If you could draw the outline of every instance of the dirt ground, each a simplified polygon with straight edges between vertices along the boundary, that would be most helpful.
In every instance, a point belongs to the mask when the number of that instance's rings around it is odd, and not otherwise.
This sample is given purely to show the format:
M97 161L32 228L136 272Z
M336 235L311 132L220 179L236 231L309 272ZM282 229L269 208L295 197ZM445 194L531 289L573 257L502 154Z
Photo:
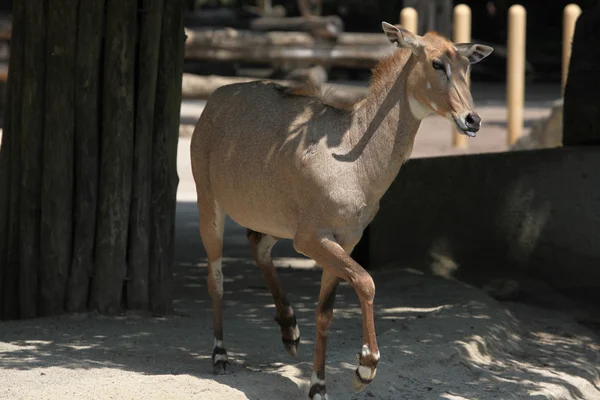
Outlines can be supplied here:
M177 315L164 318L128 315L111 318L89 314L0 324L0 399L127 399L278 400L307 399L315 332L313 317L318 291L319 271L308 269L280 268L281 278L295 307L302 336L299 358L293 360L282 347L270 297L258 270L244 258L225 259L225 341L234 364L232 374L214 377L211 372L212 339L210 305L205 286L205 266L182 262L177 269L176 299ZM339 290L334 322L331 328L328 352L327 382L330 399L448 399L600 399L600 339L568 315L520 304L499 303L480 290L438 277L428 277L404 271L389 271L373 274L377 285L376 325L382 358L376 379L362 394L352 394L351 383L361 340L360 310L354 292L345 284Z
M274 250L282 282L296 311L302 338L299 358L293 359L284 350L274 318L274 306L259 270L252 264L243 229L227 221L224 265L225 285L225 342L234 366L231 374L213 377L210 359L213 342L210 303L205 284L205 257L198 233L194 191L189 168L189 139L180 139L175 296L176 315L156 317L131 313L113 318L90 314L0 323L0 399L119 399L284 400L307 399L314 343L314 311L321 272L294 252L289 242L281 242ZM559 311L520 303L496 301L484 291L449 279L399 269L373 272L376 285L376 326L382 359L374 382L361 394L353 394L351 389L357 354L362 344L360 310L355 293L345 284L339 289L328 349L327 384L330 400L509 399L600 399L600 338L591 330L575 321L576 310ZM432 118L415 148L415 156L445 153L449 147L449 126ZM489 146L472 144L469 151L497 151L503 146L502 104L485 103L483 109L493 121L482 129L480 136L494 139ZM543 99L529 106L526 119L545 111ZM188 103L183 111L192 120L197 109Z

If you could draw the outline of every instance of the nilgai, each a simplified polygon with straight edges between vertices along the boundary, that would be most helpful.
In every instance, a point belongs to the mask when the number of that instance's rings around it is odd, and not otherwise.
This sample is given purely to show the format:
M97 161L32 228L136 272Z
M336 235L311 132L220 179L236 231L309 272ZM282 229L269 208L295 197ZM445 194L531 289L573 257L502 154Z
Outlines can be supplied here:
M325 370L328 329L332 321L336 288L342 280L347 281L357 293L362 311L363 339L354 381L354 390L362 390L373 380L380 357L374 323L375 284L370 274L349 255L378 210L380 200L411 153L418 128L427 115L434 113L445 118L463 134L473 137L480 128L481 118L475 111L467 79L469 68L489 55L494 49L484 45L469 43L454 43L433 31L421 36L383 21L382 27L389 40L399 48L374 68L369 94L356 104L333 105L314 88L306 86L285 87L262 81L227 85L216 90L209 99L195 129L191 143L191 161L197 192L200 233L208 258L208 290L212 300L214 333L213 366L216 372L224 372L229 364L223 340L222 310L223 292L222 253L225 215L246 229L256 263L263 273L276 305L276 319L280 326L283 343L290 354L297 355L300 335L294 312L279 281L271 256L271 248L280 239L292 239L295 250L309 257L322 267L321 287L316 312L316 345L309 396L313 400L326 398Z

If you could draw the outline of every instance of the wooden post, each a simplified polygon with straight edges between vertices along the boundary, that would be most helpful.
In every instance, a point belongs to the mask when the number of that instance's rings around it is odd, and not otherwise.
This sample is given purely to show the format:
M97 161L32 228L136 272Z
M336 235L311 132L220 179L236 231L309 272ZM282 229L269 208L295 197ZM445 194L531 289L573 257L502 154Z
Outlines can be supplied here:
M96 224L97 199L99 179L100 113L100 80L105 0L98 0L93 2L81 1L79 8L78 33L76 54L75 117L75 128L77 133L75 137L74 214L74 225L72 261L68 280L66 310L72 312L81 312L86 310L88 305L90 282L93 270Z
M403 6L407 8L414 8L419 17L418 22L413 32L422 34L434 30L450 38L451 33L453 0L403 0Z
M153 141L153 135L159 54L161 37L162 19L164 5L163 0L142 0L143 8L149 11L140 18L140 40L138 56L138 63L147 67L139 69L138 84L138 93L136 109L135 141L130 223L131 231L129 237L127 296L127 307L133 309L146 309L149 304L148 286L149 282L150 232L150 217Z
M5 114L4 123L3 135L0 141L0 289L3 290L3 281L6 264L8 225L9 201L10 162L10 119L11 113L9 109ZM2 319L3 309L3 304L4 296L0 293L0 320ZM6 104L10 104L10 90L6 91Z
M134 98L135 82L134 77L137 19L137 3L129 1L108 0L106 11L106 39L105 37L102 130L100 157L100 183L98 197L98 215L96 235L96 253L91 292L90 307L104 313L117 313L121 308L122 294L126 273L126 260L133 163L134 113Z
M449 37L451 33L452 27L453 0L437 0L435 7L435 24L434 29L444 35Z
M196 7L196 0L185 0L185 10L189 12L194 12ZM144 0L140 0L142 1Z
M40 267L40 227L41 221L43 140L45 127L46 59L46 22L44 16L44 2L33 2L27 5L25 12L25 23L29 28L25 37L25 53L23 77L22 136L22 145L28 150L22 152L22 164L20 242L21 249L20 253L21 267L19 282L20 300L20 318L29 318L37 315L38 299L38 274Z
M453 40L456 43L467 43L471 42L471 9L465 4L459 4L454 9ZM453 146L459 148L467 148L467 136L459 133L453 125L452 127ZM470 78L467 74L467 84L470 84Z
M4 291L4 275L7 268L8 238L9 228L10 194L10 164L11 142L11 111L9 108L5 114L3 125L3 134L0 140L0 290ZM4 294L0 292L0 320L3 319L3 312ZM11 94L10 85L7 85L6 100L7 105L11 105ZM18 17L15 13L12 18Z
M172 272L171 268L174 256L176 196L178 183L177 168L177 149L182 93L182 81L185 39L182 13L179 0L169 0L165 2L161 38L161 44L158 67L153 144L152 188L151 221L151 251L149 271L150 308L154 313L163 314L171 311Z
M259 9L263 15L268 15L271 13L272 9L272 4L271 0L258 0L257 3Z
M5 119L3 136L7 138L2 151L9 151L9 164L8 201L6 236L0 236L0 240L6 240L5 256L5 264L0 266L3 270L2 307L2 319L14 319L19 317L20 299L18 279L20 266L20 233L19 222L20 210L21 162L21 135L22 119L23 79L25 29L24 25L25 19L25 6L22 1L16 1L13 7L11 47L11 54L9 62L9 75L8 88L10 101L7 105L7 114L11 114Z
M413 33L417 34L418 28L418 16L417 12L414 8L410 7L406 7L401 10L400 17L400 23L401 27Z
M297 3L299 11L301 16L305 18L309 18L313 16L320 16L322 13L322 0L318 0L311 3L309 0L298 0ZM271 0L261 0L266 1L271 2Z
M563 35L562 60L561 93L564 97L564 91L568 75L569 64L571 55L571 50L573 37L577 20L581 14L582 10L577 4L569 4L564 8L563 25Z
M524 99L525 67L526 43L526 11L524 7L518 4L509 7L508 36L507 77L507 91L508 125L507 139L509 146L521 137L523 129L523 117Z
M46 60L47 61L45 123L43 158L44 170L43 174L40 239L41 262L43 266L40 270L40 315L45 316L63 312L66 299L66 290L72 254L74 147L74 130L75 118L74 111L75 65L78 0L53 1L53 7L48 7L46 45Z

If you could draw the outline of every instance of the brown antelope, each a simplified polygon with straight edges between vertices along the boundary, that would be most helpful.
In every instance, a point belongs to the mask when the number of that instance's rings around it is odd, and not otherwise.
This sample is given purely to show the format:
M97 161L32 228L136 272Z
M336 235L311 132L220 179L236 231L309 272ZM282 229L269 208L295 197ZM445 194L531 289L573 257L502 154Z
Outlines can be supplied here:
M316 345L309 396L313 400L327 398L325 384L326 343L332 318L336 289L342 280L347 281L357 293L362 312L363 340L354 382L356 392L362 390L373 380L380 357L375 331L373 306L376 286L370 274L349 255L378 210L380 200L410 155L420 122L429 114L435 113L449 120L462 133L473 138L480 127L480 118L475 111L466 77L470 66L488 56L493 49L483 45L467 43L454 44L440 35L432 32L419 36L383 21L382 27L389 40L400 48L375 66L368 96L358 103L342 107L329 104L317 91L306 87L284 87L261 81L223 86L212 94L197 124L191 143L192 168L197 190L200 232L208 257L208 290L212 299L214 332L213 366L216 373L225 371L228 364L223 338L222 314L223 278L221 266L225 214L247 230L255 261L264 274L276 306L276 319L280 326L283 343L290 354L297 355L300 335L294 312L279 281L271 257L271 249L278 239L292 239L296 250L316 261L322 268L321 286L316 313Z

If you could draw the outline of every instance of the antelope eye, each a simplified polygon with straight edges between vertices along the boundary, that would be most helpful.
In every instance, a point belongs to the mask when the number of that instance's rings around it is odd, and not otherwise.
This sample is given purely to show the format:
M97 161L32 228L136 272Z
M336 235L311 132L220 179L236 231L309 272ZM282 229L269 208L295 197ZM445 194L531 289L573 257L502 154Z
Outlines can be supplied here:
M444 70L444 65L442 61L438 60L434 60L432 64L433 68L437 70Z

